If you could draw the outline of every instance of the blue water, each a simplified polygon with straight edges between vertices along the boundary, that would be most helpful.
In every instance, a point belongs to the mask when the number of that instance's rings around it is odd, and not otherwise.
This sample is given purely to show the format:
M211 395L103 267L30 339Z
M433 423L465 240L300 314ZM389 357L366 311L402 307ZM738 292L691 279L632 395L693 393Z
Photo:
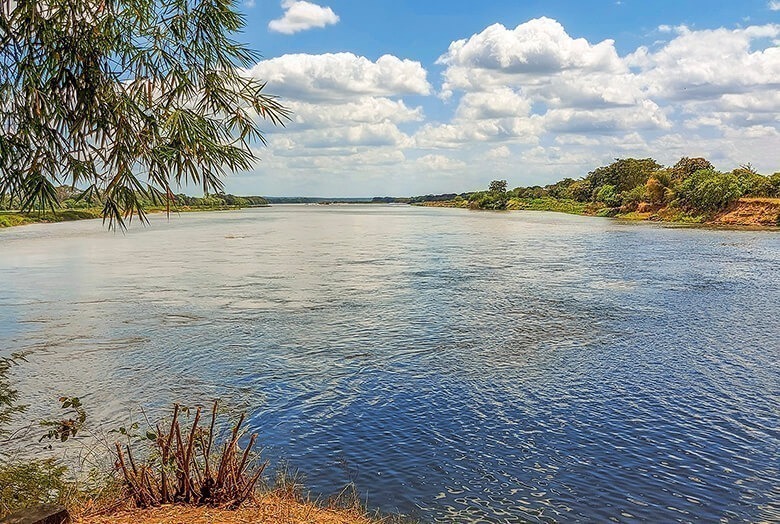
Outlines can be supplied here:
M0 352L34 351L13 376L35 415L62 393L82 396L94 426L112 427L141 405L151 414L161 413L174 401L190 405L219 397L248 412L251 429L260 433L264 455L276 463L283 458L305 475L306 485L317 495L331 495L351 481L371 507L433 522L780 521L780 236L779 232L690 229L536 212L492 213L407 206L291 206L154 218L151 228L134 227L125 235L108 233L93 221L0 230Z

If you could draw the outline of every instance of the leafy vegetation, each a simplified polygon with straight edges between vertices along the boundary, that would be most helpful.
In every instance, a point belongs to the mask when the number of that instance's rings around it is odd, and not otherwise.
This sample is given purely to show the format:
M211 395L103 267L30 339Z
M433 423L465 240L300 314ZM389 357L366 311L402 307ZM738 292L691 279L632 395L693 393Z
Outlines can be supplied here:
M231 0L102 0L58 1L19 0L0 3L0 147L0 197L23 211L53 209L59 204L57 185L84 188L78 198L96 203L109 226L122 226L135 215L143 220L148 203L167 206L175 188L187 182L201 187L206 195L221 192L223 174L252 168L256 159L251 144L265 141L259 125L264 120L282 126L289 113L275 98L264 93L265 84L244 72L258 60L258 55L233 39L245 27L245 19Z
M780 172L770 176L760 175L749 163L729 172L719 172L707 159L683 157L673 167L664 167L651 158L639 159L618 159L606 166L599 167L578 180L568 178L546 186L519 187L506 191L506 181L492 181L488 190L457 194L428 195L410 198L410 203L493 210L502 209L526 209L556 211L603 216L621 216L634 219L656 218L662 220L693 222L707 221L744 197L780 198Z
M66 478L67 468L52 459L45 460L23 461L7 463L0 463L0 518L15 511L39 504L61 502L72 487Z
M96 202L79 198L79 191L65 186L56 188L59 203L52 209L30 212L10 209L10 200L0 200L0 228L40 222L58 222L85 219L102 218L102 208L96 206ZM231 194L218 193L202 197L195 197L184 194L171 195L165 206L146 200L141 201L146 212L164 211L169 212L231 209L250 207L267 206L268 202L264 197L258 196L239 197Z

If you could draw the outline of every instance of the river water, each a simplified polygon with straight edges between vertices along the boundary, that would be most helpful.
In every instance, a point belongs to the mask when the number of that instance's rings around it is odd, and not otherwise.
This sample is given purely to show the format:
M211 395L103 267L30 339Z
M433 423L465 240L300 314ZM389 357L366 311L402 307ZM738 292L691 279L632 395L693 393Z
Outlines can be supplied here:
M153 218L150 227L133 226L126 234L106 232L96 220L0 230L0 351L33 350L13 377L35 415L60 394L81 395L93 425L117 423L140 405L155 415L175 401L191 405L218 397L247 412L251 429L260 433L264 455L275 462L283 458L305 475L305 483L315 494L330 495L352 480L369 506L413 516L425 522L779 521L780 510L780 233L676 228L539 212L498 213L396 206L287 206Z

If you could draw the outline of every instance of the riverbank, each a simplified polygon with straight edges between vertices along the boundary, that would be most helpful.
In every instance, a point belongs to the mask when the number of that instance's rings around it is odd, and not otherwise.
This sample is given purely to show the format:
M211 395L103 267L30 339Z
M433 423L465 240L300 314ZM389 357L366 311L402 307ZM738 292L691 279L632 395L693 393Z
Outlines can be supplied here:
M55 213L50 212L42 215L34 213L27 213L8 211L0 211L0 228L10 227L40 223L53 223L102 218L102 210L99 208L88 208L86 209L67 209L59 210ZM146 209L146 213L151 214L170 212L172 214L193 212L214 211L223 211L243 209L246 206L220 206L214 207L179 206L173 207L169 210L163 207L157 207ZM263 207L261 206L251 206L254 207Z
M669 206L639 206L634 212L621 208L610 208L569 200L560 200L552 198L522 199L509 199L505 210L521 210L559 212L578 215L609 217L627 220L648 221L684 224L695 224L719 226L741 226L757 228L775 229L780 227L780 198L746 197L738 200L725 209L712 215L694 215ZM426 207L444 207L474 209L466 199L461 200L433 201L413 204Z

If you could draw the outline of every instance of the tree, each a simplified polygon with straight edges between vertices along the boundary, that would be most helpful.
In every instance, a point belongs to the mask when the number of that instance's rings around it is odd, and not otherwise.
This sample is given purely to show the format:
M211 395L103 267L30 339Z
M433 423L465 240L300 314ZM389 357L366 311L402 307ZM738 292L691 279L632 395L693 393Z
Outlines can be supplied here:
M674 173L669 170L661 170L652 175L648 180L646 184L646 193L649 200L652 204L657 204L664 205L670 203L674 198Z
M627 158L629 159L619 159L607 166L600 167L589 173L588 178L592 186L593 190L597 192L599 188L605 185L613 185L618 192L628 191L640 185L644 185L652 174L663 167L651 158L641 159Z
M699 171L704 170L710 170L714 169L713 165L705 158L699 157L692 158L686 157L682 157L671 169L673 174L673 178L677 180L682 180Z
M677 190L678 201L689 210L710 213L719 211L740 198L743 194L738 177L731 173L721 173L711 169L697 171L684 180L679 186Z
M273 97L264 93L265 85L245 72L258 56L231 38L245 25L244 16L234 10L232 0L17 0L0 4L0 196L25 210L52 208L58 203L55 187L64 184L83 189L80 198L99 202L109 226L122 226L135 215L145 220L143 201L169 202L173 188L187 182L201 186L205 193L222 191L224 174L251 168L256 158L250 144L265 141L258 122L263 119L280 126L288 117L288 111Z
M622 201L615 186L607 184L602 186L596 193L595 200L604 204L608 207L617 207L621 205Z
M489 192L499 194L505 194L507 191L507 180L494 180L490 182L489 188Z
M569 186L568 190L571 195L571 198L579 202L586 202L590 200L593 192L593 188L590 180L586 179L576 181Z

